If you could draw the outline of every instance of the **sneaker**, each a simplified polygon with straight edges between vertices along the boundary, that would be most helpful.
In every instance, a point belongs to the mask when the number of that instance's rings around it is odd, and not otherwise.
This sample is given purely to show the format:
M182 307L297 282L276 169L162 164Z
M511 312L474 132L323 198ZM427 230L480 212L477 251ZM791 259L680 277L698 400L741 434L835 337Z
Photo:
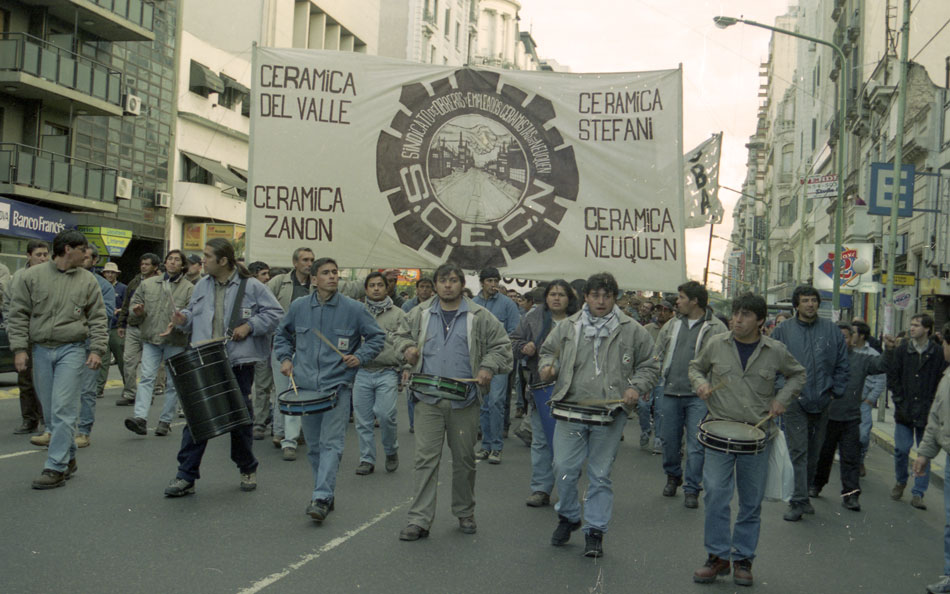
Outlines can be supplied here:
M430 531L414 524L409 524L407 527L400 531L399 535L399 539L405 541L414 541L428 536Z
M275 448L280 449L282 444L283 436L279 435L275 435L272 439L272 443Z
M519 438L526 446L530 447L532 440L532 435L531 430L524 426L520 426L515 432L515 436Z
M160 420L154 432L155 436L167 436L171 431L169 423L161 421Z
M414 434L414 427L412 426L410 426L409 431L412 434ZM426 536L428 535L428 531L426 531Z
M559 514L558 516L559 522L551 538L551 544L554 546L563 546L569 541L571 533L579 529L581 525L580 521L573 522Z
M258 425L254 425L252 432L252 436L253 440L263 440L265 437L265 427Z
M693 581L697 583L711 583L715 581L718 576L724 576L730 574L730 561L719 557L715 555L710 554L703 566L695 571L693 577Z
M898 483L892 488L891 495L892 500L899 500L902 498L903 492L906 487L906 483Z
M736 585L743 586L753 586L753 576L751 571L752 565L751 559L742 559L733 561L733 580Z
M17 435L28 434L33 432L36 430L38 423L34 422L27 421L23 421L20 426L15 429L13 433Z
M356 469L355 474L363 476L364 475L368 475L374 472L374 465L364 461L359 463L358 467Z
M116 406L134 406L136 400L123 397L119 397L115 402Z
M944 575L942 579L935 583L927 586L927 592L933 594L941 594L950 593L950 576Z
M786 521L793 522L800 521L804 512L801 505L796 503L791 503L782 518Z
M803 514L815 515L815 510L810 501L806 501L800 504Z
M917 509L926 510L927 508L923 500L923 497L918 495L913 495L911 502L911 506Z
M64 473L64 479L69 480L78 470L78 466L75 458L72 458L69 462L66 470Z
M44 469L41 473L40 477L32 481L32 489L43 490L65 486L65 477L64 473L49 469Z
M292 447L285 447L282 451L282 459L285 461L295 461L297 456L296 455L296 448Z
M650 431L641 432L639 443L641 448L647 448L650 443Z
M684 494L684 506L690 509L694 509L698 508L698 493L686 492Z
M861 509L858 498L858 495L848 495L843 498L841 506L845 508L854 511L860 511Z
M174 478L164 490L164 494L168 497L180 497L194 493L195 489L194 482L179 478Z
M240 490L245 492L254 491L257 487L256 474L257 473L253 471L248 473L241 473Z
M585 557L598 558L603 556L603 546L602 542L603 538L603 534L600 530L592 529L587 533L585 535L585 548L584 555Z
M655 455L663 455L663 443L661 439L655 437L653 445L652 452Z
M489 450L481 448L475 452L475 460L486 460L490 454Z
M393 472L398 469L399 463L398 452L390 455L386 455L385 466L386 472Z
M673 497L676 495L676 491L679 486L682 485L682 476L678 477L670 475L667 475L667 482L664 488L663 487L662 495L666 497Z
M810 498L815 498L819 497L820 491L821 489L817 487L813 486L808 488L808 494Z
M543 507L549 505L550 501L550 497L549 494L541 491L535 491L528 497L526 501L526 505L530 507Z
M51 439L51 432L47 431L39 435L34 436L30 438L30 443L37 446L48 447Z
M139 435L147 435L147 424L145 419L136 417L125 418L124 424L126 428Z
M76 435L75 439L76 447L81 448L89 447L91 443L89 435L80 433Z
M327 500L312 500L305 513L310 516L315 522L320 523L326 519L330 512L334 510L334 502Z
M497 465L501 463L501 459L502 451L491 451L488 456L487 460L489 464Z
M459 518L459 530L466 534L475 534L477 530L477 527L473 516L463 518Z

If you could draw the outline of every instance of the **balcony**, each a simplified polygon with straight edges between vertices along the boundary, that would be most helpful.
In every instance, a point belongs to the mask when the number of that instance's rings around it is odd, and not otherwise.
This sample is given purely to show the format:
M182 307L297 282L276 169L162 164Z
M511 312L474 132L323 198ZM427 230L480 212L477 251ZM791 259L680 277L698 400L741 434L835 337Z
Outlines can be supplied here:
M152 41L156 38L153 31L154 19L154 6L151 2L143 0L24 0L26 4L47 7L50 14L70 23L75 23L78 28L110 41Z
M118 171L95 163L43 150L30 146L11 143L0 143L0 193L64 205L80 210L93 210L113 213L117 211L115 194Z
M426 9L423 15L423 32L426 36L430 36L438 31L437 17L434 12Z
M123 112L121 101L122 73L103 64L58 47L42 39L23 33L0 33L0 92L19 98L38 100L59 110L68 111L73 104L79 115L96 115L121 116Z

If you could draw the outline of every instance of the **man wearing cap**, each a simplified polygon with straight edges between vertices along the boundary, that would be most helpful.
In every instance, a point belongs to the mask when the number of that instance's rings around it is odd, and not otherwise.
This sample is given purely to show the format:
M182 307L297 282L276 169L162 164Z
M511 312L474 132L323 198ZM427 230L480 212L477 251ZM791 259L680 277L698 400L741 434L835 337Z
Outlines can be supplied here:
M638 403L638 414L641 431L640 442L640 447L646 449L650 447L650 434L652 425L654 439L653 452L659 454L663 452L660 435L661 423L661 415L657 414L664 391L664 380L661 375L648 400L644 399ZM672 319L676 310L675 300L666 296L653 308L654 320L644 326L655 341L664 325Z
M203 275L203 270L201 256L193 254L187 257L187 269L185 273L185 279L194 285Z
M483 460L487 459L490 464L500 464L503 447L503 436L505 416L505 409L508 387L508 374L497 374L492 377L489 393L485 397L481 407L480 422L483 439L481 449L476 452L476 459ZM472 300L477 304L487 309L502 324L509 335L516 329L520 321L519 307L506 295L499 290L500 274L497 268L487 267L480 272L481 292Z
M127 287L124 283L117 281L120 270L115 262L106 262L101 274L112 286L115 293L115 311L110 318L109 329L109 353L103 359L97 383L97 398L102 398L113 356L119 368L120 376L124 378L124 354L123 341L119 336L117 330L117 318L123 302Z

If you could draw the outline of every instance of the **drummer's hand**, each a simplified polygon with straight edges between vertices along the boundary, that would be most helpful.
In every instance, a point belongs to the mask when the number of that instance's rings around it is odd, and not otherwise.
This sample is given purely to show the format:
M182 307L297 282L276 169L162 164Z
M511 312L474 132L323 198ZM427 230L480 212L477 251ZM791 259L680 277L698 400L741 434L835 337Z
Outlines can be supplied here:
M929 458L922 456L918 454L914 462L913 467L913 471L915 476L919 477L923 477L926 473L927 467L929 464Z
M408 364L414 366L418 362L419 356L419 349L414 346L410 346L404 350L404 356Z
M484 368L480 368L475 378L478 384L483 387L488 387L490 384L493 376L492 372Z
M23 372L27 369L29 361L29 354L25 351L20 351L15 354L14 361L14 366L18 372Z
M773 418L783 414L786 410L786 408L781 402L776 399L773 399L770 406L770 414Z
M697 396L703 400L707 400L709 396L712 391L711 387L707 382L697 388L696 392Z
M624 405L628 406L632 406L641 398L639 392L634 388L628 387L623 394Z
M896 348L897 343L896 338L892 335L884 335L883 340L885 348L890 350Z
M127 329L119 327L121 328L117 328L117 333L119 337L119 338L124 339L126 334L126 330Z
M281 362L280 373L288 377L291 377L293 373L293 365L290 359L287 359Z
M539 369L539 376L542 382L548 382L554 379L558 375L554 367L550 365L548 365Z
M99 354L90 351L85 364L90 370L98 370L101 365L101 358Z
M244 323L239 326L235 328L232 334L231 339L233 341L239 342L247 338L251 334L252 330L251 325Z
M528 342L521 348L521 353L529 357L533 356L536 352L536 345L532 342Z
M145 308L143 303L138 303L132 306L131 311L134 315L138 316L142 316L145 312Z
M174 322L173 324L171 321L165 331L159 334L160 337L164 337L170 335L175 328Z
M342 359L345 364L348 368L354 368L359 367L361 363L358 357L354 355L350 354L345 354L347 355L343 355Z
M408 369L402 371L401 378L401 382L402 386L407 386L410 380L411 373L412 372Z
M184 314L179 311L173 311L171 318L171 323L176 326L180 326L186 323L186 318Z

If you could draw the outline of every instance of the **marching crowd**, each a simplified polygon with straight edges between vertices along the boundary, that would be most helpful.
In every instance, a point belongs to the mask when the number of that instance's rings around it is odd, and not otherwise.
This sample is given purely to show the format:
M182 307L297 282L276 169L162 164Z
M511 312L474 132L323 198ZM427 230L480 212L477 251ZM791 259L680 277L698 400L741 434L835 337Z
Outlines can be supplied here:
M783 519L794 523L816 512L810 502L827 485L836 451L840 458L842 507L857 512L874 407L893 402L895 422L895 483L890 497L900 501L910 478L909 452L916 442L910 505L924 510L931 458L950 446L950 380L943 381L950 352L950 323L937 333L930 315L914 315L902 341L885 335L881 345L863 320L836 324L819 316L820 293L808 285L795 288L791 312L770 320L764 298L748 293L733 300L730 318L715 315L704 286L692 280L681 285L675 295L651 299L620 291L616 278L603 272L582 280L555 279L523 294L500 287L500 271L490 266L479 271L479 288L466 287L464 271L449 262L417 281L413 298L396 293L396 270L370 272L361 283L341 280L337 263L302 246L291 254L291 268L279 271L260 261L244 266L227 240L209 239L200 258L177 250L141 256L139 272L128 286L118 282L118 265L110 262L97 274L98 251L80 232L65 230L51 242L30 241L25 268L3 279L3 315L17 371L23 424L14 431L49 449L43 471L31 484L36 490L60 487L77 472L76 449L90 446L97 398L102 396L111 359L119 366L125 385L116 405L131 407L126 429L147 436L152 398L162 402L154 436L168 436L181 405L171 362L206 344L220 345L251 423L226 428L243 491L257 488L254 441L271 438L285 460L294 461L303 442L315 484L305 513L319 524L334 510L336 484L348 423L353 421L359 444L358 476L376 471L378 426L386 473L399 469L396 413L401 390L408 403L410 431L414 436L412 501L400 540L427 538L435 517L438 473L446 442L452 458L451 511L463 533L476 533L474 490L477 460L500 465L509 428L531 449L528 507L553 505L558 518L550 544L562 547L582 528L585 556L600 557L613 510L611 471L628 417L638 414L641 447L660 453L667 480L661 494L673 498L682 487L685 508L704 507L706 560L692 578L704 584L730 574L737 585L750 586L772 449L786 444L795 484ZM181 436L177 472L163 493L170 498L194 493L208 439L190 416ZM945 576L928 591L950 593L950 496L946 495ZM736 495L739 511L733 519L730 504ZM586 495L577 491L586 470Z

